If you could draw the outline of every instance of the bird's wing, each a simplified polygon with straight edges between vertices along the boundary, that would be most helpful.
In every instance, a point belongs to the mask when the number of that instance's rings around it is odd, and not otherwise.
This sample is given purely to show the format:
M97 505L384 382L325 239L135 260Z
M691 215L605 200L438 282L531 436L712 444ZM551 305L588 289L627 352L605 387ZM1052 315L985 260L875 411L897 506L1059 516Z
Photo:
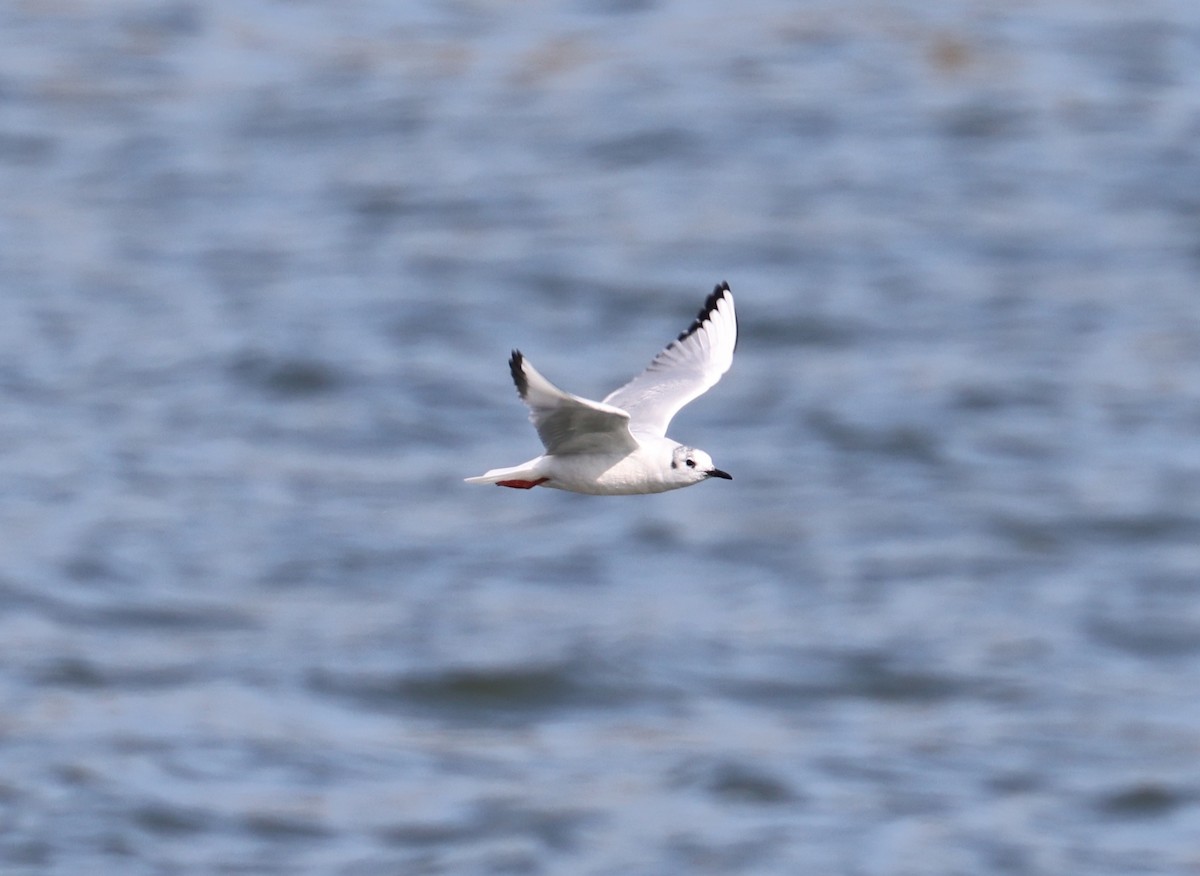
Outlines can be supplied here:
M530 410L530 418L548 454L561 455L596 453L612 454L633 452L638 446L629 429L630 414L614 406L577 397L555 387L530 364L519 351L514 350L510 360L510 369L519 394Z
M723 282L715 287L691 326L660 352L645 371L606 397L604 403L628 412L631 419L629 428L635 433L664 436L671 420L681 408L713 386L731 366L737 339L737 329L733 298L728 284Z

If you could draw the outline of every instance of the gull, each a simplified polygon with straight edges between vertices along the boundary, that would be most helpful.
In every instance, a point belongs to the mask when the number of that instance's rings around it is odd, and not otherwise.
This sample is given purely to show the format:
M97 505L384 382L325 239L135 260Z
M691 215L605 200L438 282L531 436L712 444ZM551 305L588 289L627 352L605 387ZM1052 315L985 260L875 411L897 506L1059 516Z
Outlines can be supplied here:
M663 492L688 486L712 478L732 480L731 475L715 467L709 454L665 437L669 422L680 409L712 387L731 366L737 337L734 301L728 283L722 282L713 289L693 323L654 358L646 370L598 402L572 395L554 386L516 349L508 362L519 396L530 409L530 418L545 448L545 453L520 465L489 470L482 476L467 478L465 482L525 489L541 486L594 495L641 494Z

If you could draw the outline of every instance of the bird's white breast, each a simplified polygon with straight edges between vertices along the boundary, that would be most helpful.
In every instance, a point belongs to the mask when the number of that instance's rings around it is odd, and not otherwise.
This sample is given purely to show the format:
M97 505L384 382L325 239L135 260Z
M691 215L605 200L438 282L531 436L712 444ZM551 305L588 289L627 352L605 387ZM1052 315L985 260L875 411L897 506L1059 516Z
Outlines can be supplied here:
M686 486L688 482L668 481L664 473L663 460L671 458L659 449L643 447L623 457L607 455L578 455L547 457L547 472L550 479L544 486L584 493L606 495L658 493Z

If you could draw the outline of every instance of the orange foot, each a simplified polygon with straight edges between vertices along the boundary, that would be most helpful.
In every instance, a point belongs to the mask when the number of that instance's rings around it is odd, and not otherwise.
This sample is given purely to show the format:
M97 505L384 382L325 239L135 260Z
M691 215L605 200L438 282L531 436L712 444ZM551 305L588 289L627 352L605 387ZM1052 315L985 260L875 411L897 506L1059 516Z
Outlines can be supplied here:
M523 480L519 479L511 480L504 480L496 482L496 485L518 489L530 489L548 481L549 477L543 477L536 480Z

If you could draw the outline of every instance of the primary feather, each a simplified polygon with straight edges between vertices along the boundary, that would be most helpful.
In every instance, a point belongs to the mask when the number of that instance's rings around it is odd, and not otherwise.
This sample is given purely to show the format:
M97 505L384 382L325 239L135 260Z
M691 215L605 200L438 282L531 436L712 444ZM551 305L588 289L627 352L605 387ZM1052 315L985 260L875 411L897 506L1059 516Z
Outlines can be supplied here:
M680 409L712 387L731 366L737 340L737 326L732 294L726 282L715 287L690 327L658 353L646 370L606 397L602 403L628 412L632 432L664 436L671 420Z
M638 445L629 431L630 414L619 408L575 396L556 387L538 372L519 351L514 350L510 359L510 369L519 394L530 410L530 418L548 454L562 455L635 450Z

